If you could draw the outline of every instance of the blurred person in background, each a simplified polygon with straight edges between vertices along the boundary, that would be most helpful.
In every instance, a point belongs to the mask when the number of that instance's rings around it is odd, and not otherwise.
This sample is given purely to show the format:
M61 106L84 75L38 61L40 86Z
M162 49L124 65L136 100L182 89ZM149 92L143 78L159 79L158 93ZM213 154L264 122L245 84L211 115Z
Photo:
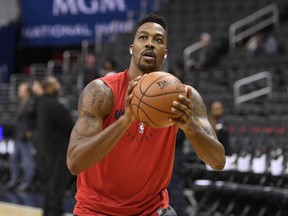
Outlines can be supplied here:
M32 141L33 117L33 111L34 107L31 98L32 93L30 88L29 83L25 82L19 85L18 89L19 105L14 130L15 137L14 153L10 157L10 172L11 176L9 181L7 184L7 189L10 190L25 191L31 188L34 175L34 170L33 147ZM22 180L20 185L18 185L18 180L20 176L21 171L20 166L22 166L23 176Z
M255 56L263 54L274 54L278 52L278 42L274 36L269 32L266 32L262 31L264 32L259 32L252 36L251 36L246 45L246 48L249 54L253 56Z
M106 76L111 75L116 73L117 69L117 65L116 61L112 58L107 58L105 59L104 60L103 65L102 76Z
M202 33L200 37L200 42L202 46L197 52L196 50L196 56L195 54L193 68L197 70L200 70L215 66L218 64L219 59L219 55L216 51L216 48L214 44L213 43L213 39L210 33Z
M44 179L44 216L59 216L63 214L63 200L68 183L71 176L66 165L66 153L69 140L69 136L74 124L72 117L69 111L65 109L65 106L58 101L58 96L61 86L58 80L54 76L49 76L42 81L43 93L37 104L37 125L38 141L44 153L43 156L43 163L41 168L45 174Z
M211 103L210 110L209 121L215 132L220 143L221 142L222 143L225 149L225 154L227 155L231 155L231 150L229 144L229 134L226 124L225 126L224 115L224 107L222 102L220 101L214 101Z
M32 90L35 97L36 95L36 98L42 96L44 94L44 90L40 80L34 80L32 86Z
M191 56L192 60L191 70L192 78L192 86L198 89L201 77L200 73L204 73L212 67L214 67L218 64L220 60L220 56L222 55L220 48L216 48L214 40L211 34L207 33L202 33L200 37L200 41L199 41L197 46L199 46Z
M41 142L39 142L39 139L37 123L37 107L39 102L41 98L44 93L44 90L40 80L34 80L32 84L32 88L34 104L34 113L33 118L34 116L35 127L33 133L33 138L32 136L34 146L36 151L35 157L35 161L36 165L37 165L35 170L36 174L38 180L40 180L40 185L43 186L44 178L45 174L43 169L43 160L45 153L41 144Z
M100 77L101 75L101 74L98 67L97 66L97 59L95 53L91 52L88 52L84 57L83 62L80 62L75 69L77 72L77 87L79 91L83 91L81 90L90 82L95 79Z

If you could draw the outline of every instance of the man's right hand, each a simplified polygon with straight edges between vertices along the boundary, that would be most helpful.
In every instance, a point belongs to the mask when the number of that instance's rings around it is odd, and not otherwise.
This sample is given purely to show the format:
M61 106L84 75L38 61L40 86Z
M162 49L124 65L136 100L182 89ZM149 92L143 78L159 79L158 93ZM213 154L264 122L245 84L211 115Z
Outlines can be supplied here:
M137 76L136 78L130 81L128 86L126 99L125 104L125 112L124 117L126 117L129 121L133 122L131 121L135 120L135 117L132 111L131 105L131 101L133 96L133 91L134 87L138 84L139 80L144 76Z

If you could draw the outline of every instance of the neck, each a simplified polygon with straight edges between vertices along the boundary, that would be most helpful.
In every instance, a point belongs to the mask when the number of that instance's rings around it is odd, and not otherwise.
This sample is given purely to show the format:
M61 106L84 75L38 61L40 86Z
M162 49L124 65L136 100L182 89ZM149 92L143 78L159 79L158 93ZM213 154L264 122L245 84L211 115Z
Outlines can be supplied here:
M132 61L131 59L130 65L128 69L129 77L130 80L137 78L136 77L141 75L141 76L145 74L146 73L150 73L148 72L144 72L136 65L132 63ZM161 71L162 69L162 65L159 69L155 69L154 71ZM151 70L150 72L152 72Z
M137 76L145 74L140 70L140 69L133 64L132 65L132 61L131 59L130 65L128 69L129 79L132 80L136 78Z

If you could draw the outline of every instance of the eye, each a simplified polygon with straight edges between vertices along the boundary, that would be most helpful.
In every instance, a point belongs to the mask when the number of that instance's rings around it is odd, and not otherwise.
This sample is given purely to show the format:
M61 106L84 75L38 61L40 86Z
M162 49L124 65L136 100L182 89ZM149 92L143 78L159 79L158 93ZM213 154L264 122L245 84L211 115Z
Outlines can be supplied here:
M147 39L147 36L143 35L140 35L139 38L140 40L144 40Z
M161 38L156 38L156 40L155 38L156 42L162 44L163 43L163 39Z

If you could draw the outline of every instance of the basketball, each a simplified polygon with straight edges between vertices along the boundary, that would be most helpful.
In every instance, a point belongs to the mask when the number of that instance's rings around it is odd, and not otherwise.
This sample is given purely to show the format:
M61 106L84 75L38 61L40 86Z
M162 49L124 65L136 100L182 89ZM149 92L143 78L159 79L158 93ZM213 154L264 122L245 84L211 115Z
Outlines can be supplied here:
M155 71L157 72L152 72L141 78L138 83L133 90L133 95L131 103L132 111L136 118L140 121L154 128L162 128L171 126L174 123L169 122L169 118L173 118L178 117L173 113L171 111L173 101L177 101L179 94L186 95L185 87L178 78L171 74L166 72L160 71Z

